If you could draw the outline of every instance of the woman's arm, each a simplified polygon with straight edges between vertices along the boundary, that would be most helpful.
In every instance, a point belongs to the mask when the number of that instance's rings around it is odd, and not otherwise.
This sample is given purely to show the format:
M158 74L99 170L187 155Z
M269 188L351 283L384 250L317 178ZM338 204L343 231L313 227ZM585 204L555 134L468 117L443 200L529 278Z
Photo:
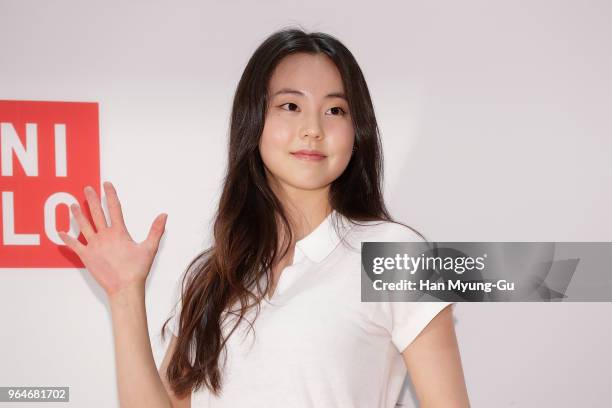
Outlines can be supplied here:
M418 398L421 408L465 408L470 406L467 392L453 320L452 305L439 312L408 347L402 353Z
M133 287L129 287L109 297L114 335L115 356L120 407L136 407L167 408L171 407L171 402L157 370L153 355L148 331L145 304L145 287L138 285Z
M108 182L104 184L110 216L110 224L107 220L96 192L89 186L85 188L85 194L93 221L92 225L79 206L73 203L70 208L87 242L86 245L64 232L59 232L60 237L68 247L77 254L87 269L106 293L110 304L114 339L120 407L125 408L145 407L150 408L171 408L170 400L155 366L148 331L145 304L145 283L165 228L166 215L158 216L153 223L145 241L138 243L133 240L126 228L119 200L113 185Z

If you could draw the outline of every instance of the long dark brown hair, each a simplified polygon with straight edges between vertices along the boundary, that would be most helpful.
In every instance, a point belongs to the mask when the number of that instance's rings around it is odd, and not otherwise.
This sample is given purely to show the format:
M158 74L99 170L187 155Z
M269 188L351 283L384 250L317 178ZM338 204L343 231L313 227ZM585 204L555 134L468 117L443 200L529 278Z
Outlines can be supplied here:
M171 359L166 374L174 393L181 397L204 386L216 395L220 394L222 386L222 370L220 356L227 340L249 309L259 303L265 295L252 290L264 275L268 277L264 293L268 292L269 273L273 265L288 252L293 237L285 209L268 184L258 146L263 129L268 103L268 86L273 70L284 57L295 53L324 54L334 62L341 75L355 134L354 152L345 170L330 186L329 201L331 208L354 223L361 221L394 221L388 213L382 196L383 166L382 150L378 127L371 98L362 72L353 55L337 38L321 32L308 33L298 28L285 28L267 37L255 51L245 68L235 92L231 115L227 168L221 197L215 216L212 246L198 254L188 266L182 281L180 320L177 327L179 332L176 350ZM224 311L239 301L240 307L237 321L228 336L224 337L222 327ZM164 334L169 318L162 327L162 341ZM290 237L286 240L280 240L279 236ZM338 232L336 219L333 224ZM278 251L280 241L283 250Z

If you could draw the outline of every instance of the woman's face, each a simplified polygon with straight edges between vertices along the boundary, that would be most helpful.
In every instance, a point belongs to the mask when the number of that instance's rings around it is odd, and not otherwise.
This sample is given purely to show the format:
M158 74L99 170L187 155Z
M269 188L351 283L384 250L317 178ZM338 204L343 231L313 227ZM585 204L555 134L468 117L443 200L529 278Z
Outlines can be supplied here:
M323 54L312 55L304 53L296 53L286 57L278 64L271 77L268 90L268 105L263 132L259 144L260 153L266 168L268 177L272 177L286 190L319 190L327 187L342 174L351 158L354 139L354 131L340 73L333 62ZM321 156L299 155L299 151L318 152Z

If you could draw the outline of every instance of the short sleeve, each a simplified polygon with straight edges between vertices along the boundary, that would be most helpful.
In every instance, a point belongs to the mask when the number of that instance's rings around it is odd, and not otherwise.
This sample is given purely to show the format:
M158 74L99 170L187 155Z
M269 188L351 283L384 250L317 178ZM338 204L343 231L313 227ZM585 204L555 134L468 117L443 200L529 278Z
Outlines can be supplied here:
M422 302L412 301L380 301L372 303L373 307L370 316L373 323L386 329L390 336L393 343L400 353L406 349L438 313L448 306L457 302L437 301ZM380 235L376 237L376 241L387 242L426 242L421 236L413 230L401 224L388 223Z
M375 302L371 318L374 323L385 328L389 333L392 341L400 353L406 349L430 322L440 312L446 307L457 302L451 302L436 301L432 302Z

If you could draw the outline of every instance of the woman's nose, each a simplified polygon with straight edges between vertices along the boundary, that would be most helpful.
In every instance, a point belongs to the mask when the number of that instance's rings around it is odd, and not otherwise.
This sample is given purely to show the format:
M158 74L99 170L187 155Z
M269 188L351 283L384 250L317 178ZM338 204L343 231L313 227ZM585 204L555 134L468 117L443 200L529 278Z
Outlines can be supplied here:
M301 132L301 137L308 137L316 139L321 139L323 136L323 130L320 124L319 119L311 115L308 119L306 126L305 125Z
M321 139L321 133L319 132L312 131L308 131L304 133L303 132L303 137L306 137L316 139Z

